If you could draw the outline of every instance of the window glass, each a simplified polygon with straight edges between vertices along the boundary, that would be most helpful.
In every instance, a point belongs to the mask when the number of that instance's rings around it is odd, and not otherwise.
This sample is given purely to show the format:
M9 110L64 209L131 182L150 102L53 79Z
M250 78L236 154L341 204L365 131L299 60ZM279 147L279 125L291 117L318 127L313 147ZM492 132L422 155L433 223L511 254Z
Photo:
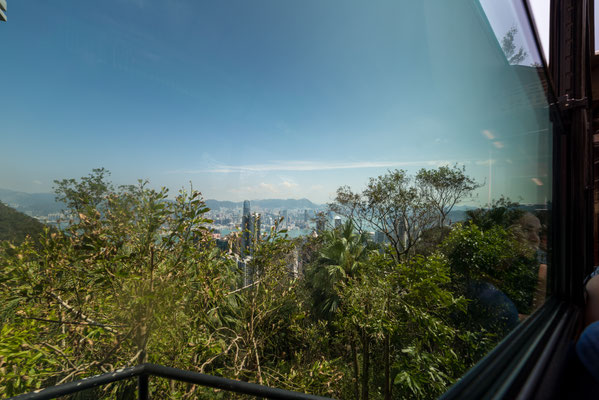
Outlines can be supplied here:
M148 362L337 398L432 398L444 391L545 301L547 269L551 267L552 142L545 70L520 1L498 4L492 0L358 2L354 1L178 1L130 0L37 2L11 0L10 21L0 24L1 127L0 166L0 369L0 394L9 396L139 363ZM194 398L209 390L157 380L151 386L154 397ZM117 386L93 392L109 399Z
M528 2L534 21L537 33L538 33L542 48L542 53L547 62L549 59L549 36L550 6L550 2L543 0L530 0Z

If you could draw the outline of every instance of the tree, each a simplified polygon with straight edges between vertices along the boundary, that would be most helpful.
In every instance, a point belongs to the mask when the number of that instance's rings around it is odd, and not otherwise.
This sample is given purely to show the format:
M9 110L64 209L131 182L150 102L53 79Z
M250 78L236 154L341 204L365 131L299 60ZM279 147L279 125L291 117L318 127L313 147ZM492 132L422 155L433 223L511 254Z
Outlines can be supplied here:
M96 168L87 176L83 177L78 181L72 178L54 181L57 200L64 202L68 210L76 214L86 211L86 209L99 209L101 204L105 202L107 194L114 191L114 187L106 179L111 173L103 168Z
M482 185L465 174L465 167L459 168L456 164L452 167L442 166L437 169L430 170L422 169L416 174L416 184L422 196L434 207L438 214L439 221L437 226L441 227L445 226L448 215L457 203L462 200L471 195L472 192Z
M438 253L427 257L416 256L404 263L393 266L388 279L395 295L390 302L391 323L395 349L393 358L392 373L394 388L401 398L435 398L439 396L472 365L461 356L471 350L468 342L466 333L457 329L450 316L463 315L466 309L466 302L463 297L452 293L450 284L449 265L446 258ZM460 353L455 349L464 349Z
M182 192L173 200L167 199L167 189L153 190L142 180L135 186L114 187L105 180L106 170L99 169L80 180L64 180L57 183L57 194L67 205L74 216L66 230L50 233L43 239L41 250L36 250L27 242L0 257L3 273L0 283L0 300L17 311L8 316L8 322L37 321L45 333L41 341L59 366L48 383L60 383L88 374L111 370L116 366L150 361L183 367L204 363L205 348L188 343L202 343L214 347L204 327L215 325L213 310L221 303L235 281L230 261L218 255L208 234L206 208L200 194Z
M362 396L354 395L355 398L390 398L430 398L438 396L468 368L469 364L460 358L454 348L469 348L463 333L452 325L451 315L463 314L466 308L465 298L452 295L450 288L449 266L445 258L438 254L429 257L415 256L406 262L396 263L389 255L372 252L360 273L340 283L337 288L340 299L340 308L334 319L334 325L338 330L334 333L348 343L356 337L358 351L352 355L354 365L361 361L359 372Z
M237 287L241 273L228 255L219 251L208 233L205 205L199 192L181 193L174 199L168 199L166 189L152 190L144 180L133 186L115 187L106 181L107 172L99 168L80 180L70 179L57 182L58 195L68 204L71 217L66 230L45 233L38 250L29 239L19 246L0 241L0 323L0 371L9 371L0 375L0 397L60 383L146 361L296 390L337 397L345 366L337 354L328 348L328 332L323 324L309 317L308 298L296 277L289 273L289 267L296 256L293 243L274 229L266 239L258 243L249 264L255 275L252 285ZM187 399L202 397L223 398L223 394L197 386L159 380L153 390L156 397ZM131 383L123 382L90 392L94 398L133 398Z
M522 217L525 213L519 203L511 201L509 198L502 197L493 201L490 207L486 208L479 208L466 211L467 221L477 226L483 230L487 230L497 226L507 229L514 225L518 219Z
M348 207L350 218L340 227L304 241L291 241L275 227L256 247L247 265L252 277L250 285L239 286L243 272L229 255L218 250L208 232L207 210L199 192L182 193L169 200L166 189L154 190L144 180L135 185L115 187L106 180L107 171L100 169L79 180L57 181L58 194L69 207L71 221L65 230L45 232L37 249L29 239L20 245L0 241L0 323L0 372L0 396L51 385L145 361L338 398L429 398L439 394L471 365L474 339L452 325L465 308L464 300L451 293L450 265L464 277L468 259L495 260L486 254L506 247L485 244L480 251L456 239L443 256L432 246L428 258L407 247L408 233L416 240L441 222L440 213L414 179L401 170L373 179L362 193L343 192L354 202L337 202L338 207ZM227 395L196 386L158 380L154 384L154 396L184 399L203 397L223 398ZM398 251L382 252L367 240L366 229L372 229L367 217L396 237L405 236ZM99 398L131 398L134 387L124 382L96 390L92 396ZM304 279L290 272L298 257L305 261ZM519 287L513 284L505 290L518 296ZM362 229L356 228L353 221L364 222ZM486 242L474 234L475 241Z
M36 219L22 213L0 202L0 241L10 241L15 244L19 244L26 240L27 236L36 242L47 227Z
M513 314L527 314L532 311L533 299L536 284L538 263L535 259L533 250L510 230L499 225L483 230L473 223L456 224L441 247L452 269L452 281L459 292L471 298L469 313L469 322L473 330L481 329L502 334L507 333L517 321L518 316ZM516 309L511 315L505 307L509 302L502 304L497 301L490 303L488 299L505 299L506 295ZM486 298L479 302L476 294L479 288L486 289Z
M306 272L306 278L311 286L316 315L322 318L330 320L339 309L339 297L337 293L338 285L359 274L364 263L368 258L368 252L366 234L356 232L352 221L348 220L338 229L325 231L322 236L322 246L319 251L317 260Z
M441 167L435 170L420 170L415 179L411 177L403 170L394 170L375 178L371 178L365 190L361 193L354 193L348 186L339 187L334 203L329 205L330 209L349 218L361 232L368 227L383 233L391 245L393 255L398 262L412 255L415 246L426 232L436 226L442 226L452 208L481 185L465 174L464 168L455 167Z
M524 61L528 55L526 51L521 47L516 50L515 39L516 34L517 35L518 31L516 27L511 27L508 31L504 36L501 41L501 46L504 53L510 65L515 65L520 63Z
M433 207L419 193L416 187L412 186L412 178L403 170L395 170L375 178L371 178L365 190L360 194L352 192L348 186L338 188L335 202L329 205L332 210L347 217L363 230L366 224L385 234L392 247L394 256L398 261L407 256L420 238L424 230L433 226L435 220Z
M317 261L306 270L306 279L312 299L312 307L316 316L331 322L339 311L341 304L340 290L343 285L353 278L361 274L365 263L368 259L369 252L365 233L356 232L352 221L348 220L339 228L323 232L322 239L323 243ZM354 378L354 397L359 398L359 380L360 376L357 355L357 337L352 334L349 339ZM362 371L368 371L369 357L364 352L363 361L367 365L363 367ZM367 372L362 384L367 390L368 385L364 386L364 381L368 382ZM365 336L359 336L364 344Z
M218 368L236 379L255 381L266 385L330 396L335 394L331 385L340 379L339 362L333 358L326 358L326 332L321 325L314 324L304 306L306 299L300 290L301 282L291 271L290 266L294 263L296 243L288 239L276 225L267 236L255 248L252 258L248 260L248 267L252 272L250 284L234 290L227 296L229 301L219 305L219 312L224 322L221 329L214 332L227 345L219 355L221 363Z

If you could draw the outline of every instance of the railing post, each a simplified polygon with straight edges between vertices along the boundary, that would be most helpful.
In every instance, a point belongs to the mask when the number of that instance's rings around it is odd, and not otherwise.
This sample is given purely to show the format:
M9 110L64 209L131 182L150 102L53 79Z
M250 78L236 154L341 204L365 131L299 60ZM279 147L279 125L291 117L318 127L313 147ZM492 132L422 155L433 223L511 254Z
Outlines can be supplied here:
M149 376L145 374L143 374L138 377L138 400L148 400L149 398Z

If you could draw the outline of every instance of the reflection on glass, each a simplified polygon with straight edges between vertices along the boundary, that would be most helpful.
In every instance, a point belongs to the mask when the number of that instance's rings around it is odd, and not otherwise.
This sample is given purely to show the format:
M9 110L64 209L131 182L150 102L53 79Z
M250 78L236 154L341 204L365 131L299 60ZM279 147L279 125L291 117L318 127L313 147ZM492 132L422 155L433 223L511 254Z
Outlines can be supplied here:
M3 142L0 151L0 259L3 275L0 279L0 366L13 374L0 375L0 394L16 394L145 361L336 398L431 398L443 392L545 301L547 268L551 268L551 132L544 69L521 5L472 0L364 3L340 1L319 2L223 1L216 3L181 0L166 7L151 0L109 2L64 2L50 5L14 2L10 23L1 25L3 86L1 99ZM152 388L154 397L190 398L208 389L161 382ZM26 374L28 378L15 387L13 377ZM42 356L22 356L33 349Z

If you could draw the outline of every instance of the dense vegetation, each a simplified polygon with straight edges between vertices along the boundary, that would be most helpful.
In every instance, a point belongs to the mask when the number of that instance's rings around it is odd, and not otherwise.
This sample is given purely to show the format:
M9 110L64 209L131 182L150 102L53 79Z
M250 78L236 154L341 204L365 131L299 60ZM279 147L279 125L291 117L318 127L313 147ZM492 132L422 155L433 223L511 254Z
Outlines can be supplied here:
M343 399L434 398L444 391L497 342L508 328L501 318L490 319L492 309L469 298L470 282L488 281L515 299L521 313L530 312L535 273L533 255L506 223L480 227L471 222L446 227L448 211L478 186L458 168L443 167L411 177L401 170L373 179L362 194L341 187L332 208L347 217L341 228L326 230L316 237L291 240L275 228L260 241L247 268L252 273L248 285L232 256L218 249L208 233L205 204L198 192L180 192L174 201L167 201L167 190L155 191L142 181L133 186L112 187L102 168L81 179L57 181L57 196L69 208L73 221L64 231L47 233L38 249L29 240L21 244L3 242L0 251L0 396L4 397L147 361L190 370ZM157 379L151 381L156 398L231 398L230 394ZM90 398L131 398L135 382L110 385L90 393ZM368 238L365 222L378 225L388 240L381 246ZM486 222L502 208L506 216L511 205L498 204L490 210L480 210L475 217ZM296 276L289 266L301 260L304 270Z
M34 240L37 240L44 231L45 226L41 222L10 207L0 202L0 241L10 241L17 244L23 243L28 236Z

